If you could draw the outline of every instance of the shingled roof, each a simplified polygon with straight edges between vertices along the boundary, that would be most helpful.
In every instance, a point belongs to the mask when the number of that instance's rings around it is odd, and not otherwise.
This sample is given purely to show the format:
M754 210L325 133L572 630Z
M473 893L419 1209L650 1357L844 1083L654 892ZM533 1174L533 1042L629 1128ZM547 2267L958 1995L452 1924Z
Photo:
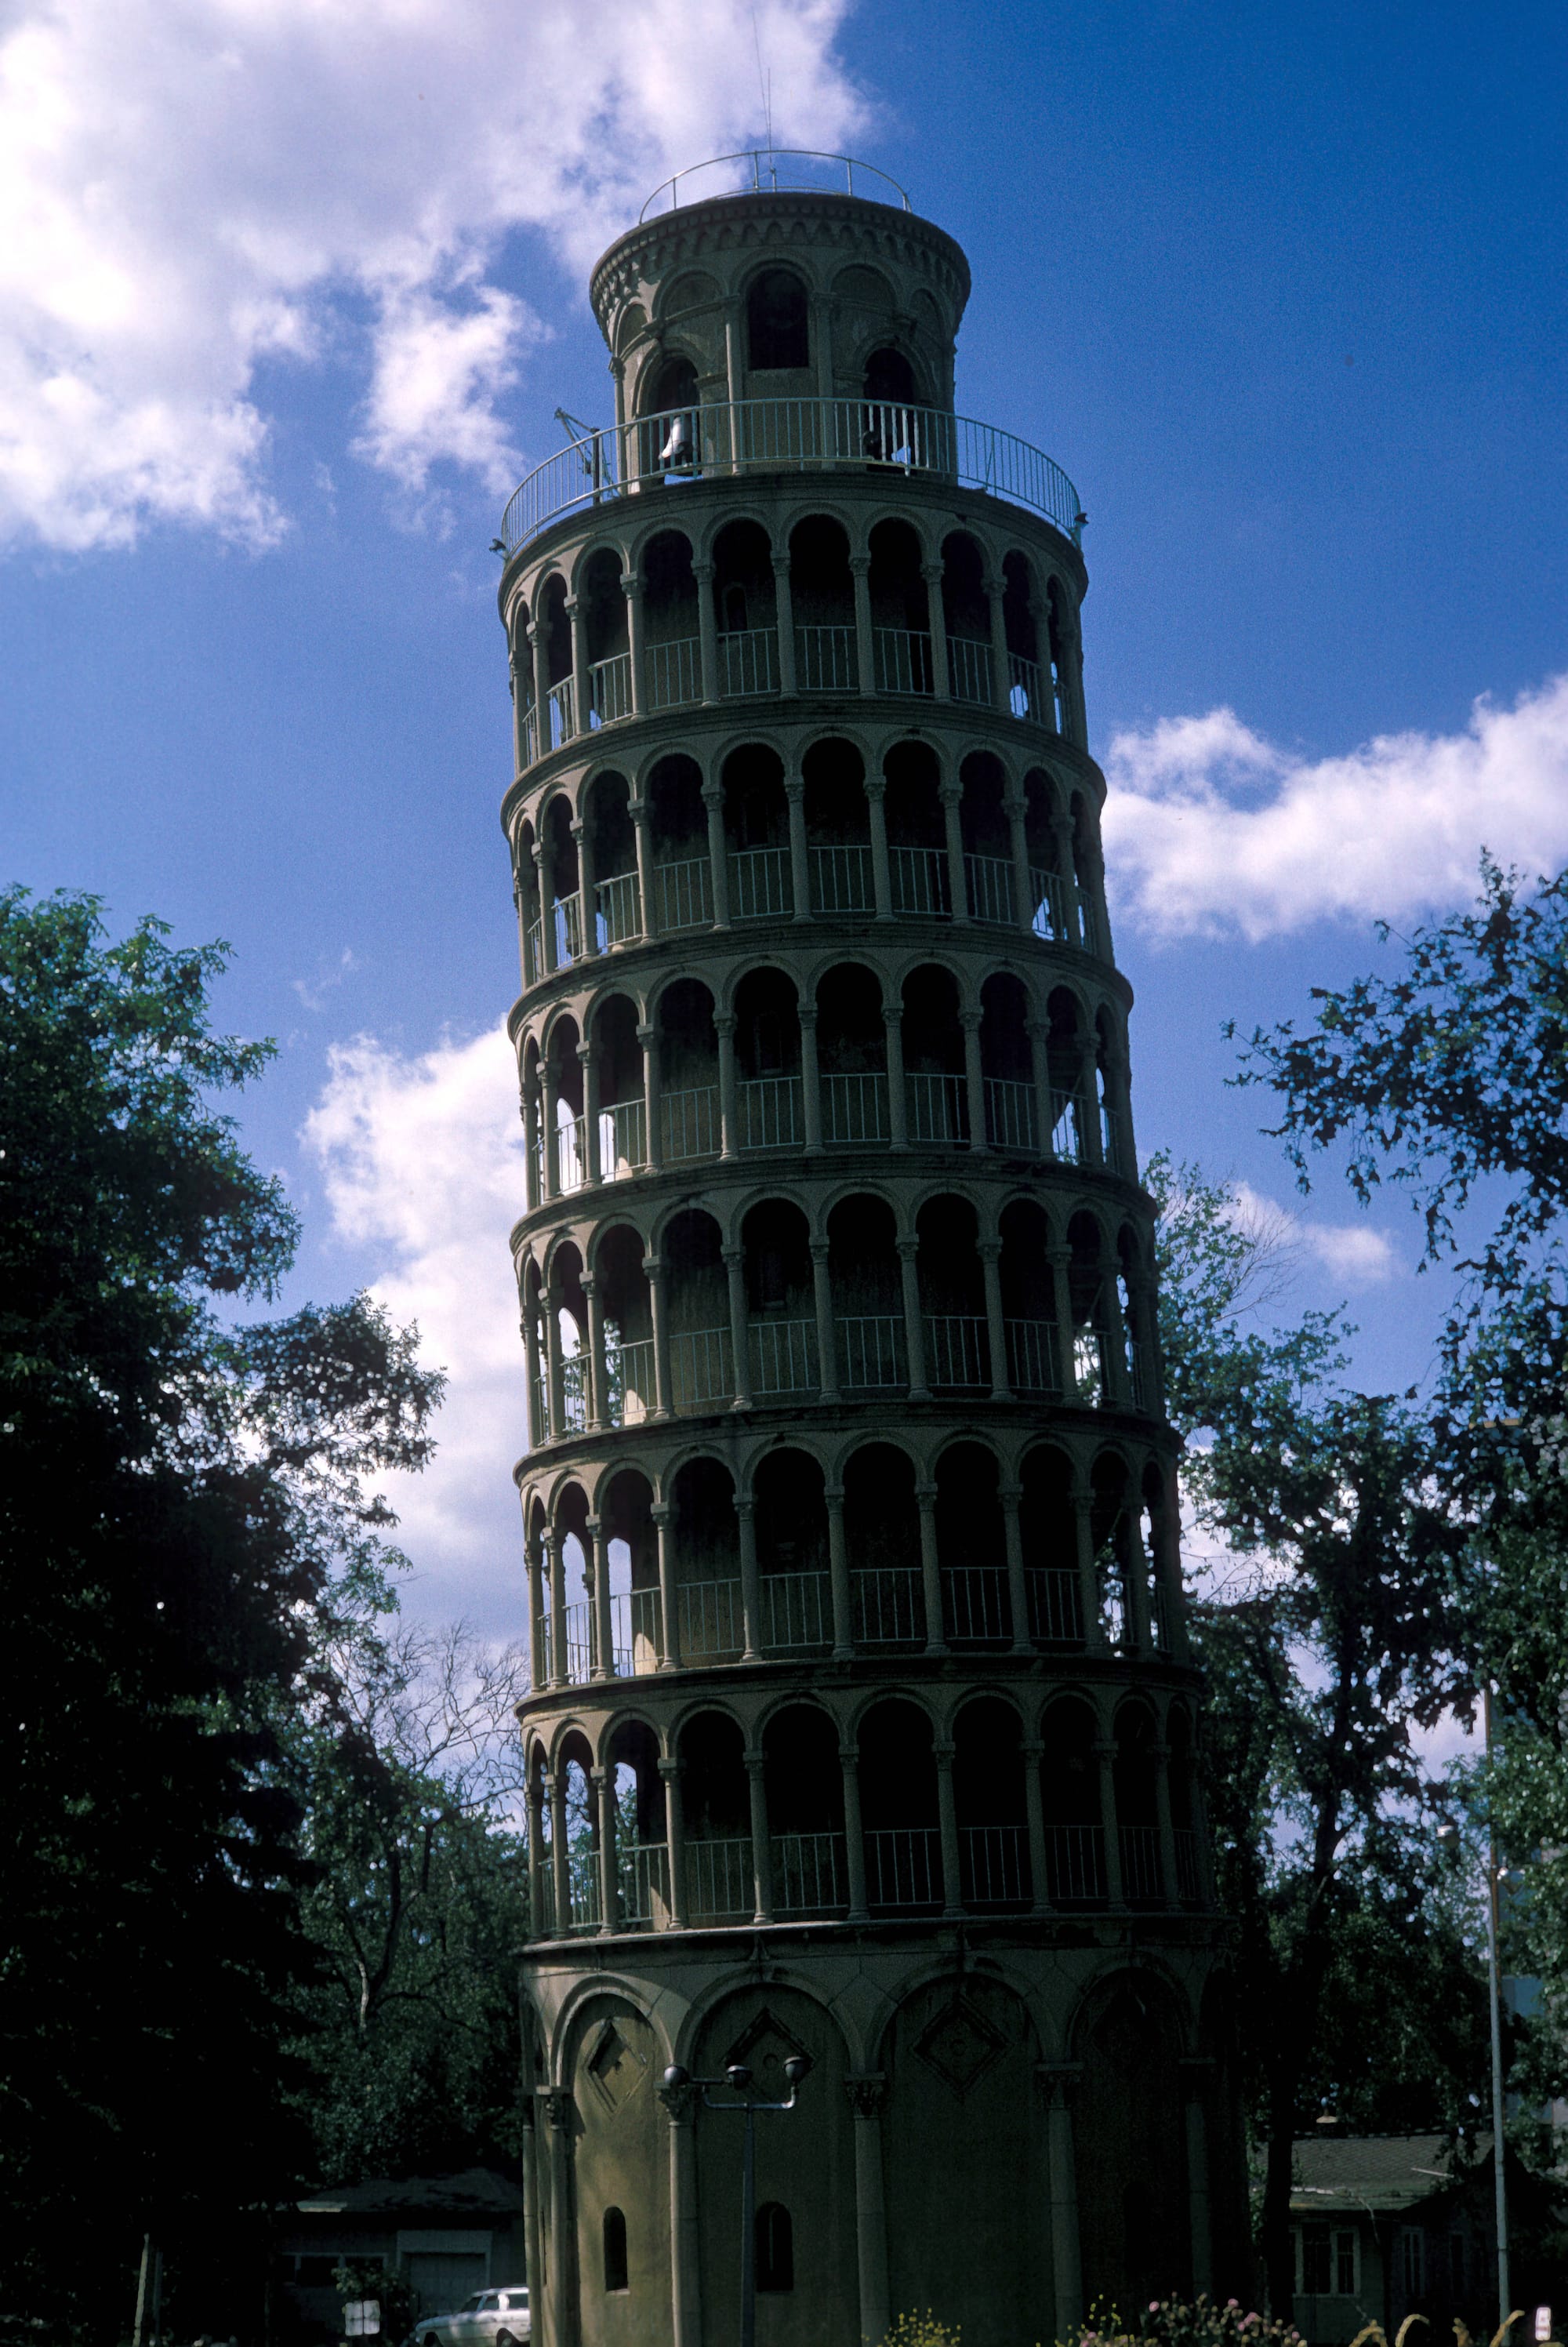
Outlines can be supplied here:
M1449 2139L1440 2135L1344 2137L1325 2134L1297 2138L1294 2147L1292 2208L1300 2212L1346 2210L1394 2211L1409 2207L1463 2180L1469 2163L1462 2159L1456 2168ZM1490 2137L1476 2142L1474 2157L1479 2159L1490 2151Z

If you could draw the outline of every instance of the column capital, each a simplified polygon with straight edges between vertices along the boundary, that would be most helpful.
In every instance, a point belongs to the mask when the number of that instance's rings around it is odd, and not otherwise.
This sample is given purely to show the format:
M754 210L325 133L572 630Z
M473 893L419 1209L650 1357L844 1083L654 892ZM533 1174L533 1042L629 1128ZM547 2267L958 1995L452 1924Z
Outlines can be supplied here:
M639 1022L635 1031L638 1041L646 1049L651 1044L656 1041L658 1034L657 1027L650 1022Z
M885 1028L901 1027L903 1010L901 1002L897 1002L890 1004L885 1002L882 1007L882 1016Z
M966 1034L979 1032L982 1023L983 1012L978 1009L970 1007L960 1009L958 1015L960 1027Z
M704 805L711 809L721 806L723 802L723 783L712 779L703 783L701 787L701 795Z
M634 569L621 572L620 581L623 593L629 600L639 597L643 593L645 583L638 571Z
M784 776L784 786L786 802L792 805L804 801L804 776L797 771L792 770Z
M696 559L691 565L693 579L700 587L711 584L715 575L716 567L714 562L708 559Z
M645 1275L651 1279L657 1277L661 1272L664 1266L663 1257L654 1251L644 1255L641 1260L641 1266Z
M844 1765L857 1765L859 1757L859 1747L856 1742L840 1742L839 1750L839 1758Z
M650 804L645 794L634 794L628 800L628 812L634 823L647 819L650 813Z
M999 1261L1002 1249L1001 1239L993 1237L976 1241L976 1253L982 1262Z
M960 805L962 797L962 784L957 780L949 779L942 782L938 788L938 804L944 807Z
M998 1498L1005 1503L1020 1501L1024 1491L1024 1486L1020 1481L999 1481L998 1487Z
M598 1516L589 1514L584 1521L585 1530L590 1540L597 1539L603 1528L603 1520Z
M1036 2065L1035 2075L1052 2107L1070 2108L1082 2076L1082 2065L1074 2063L1042 2063Z
M845 1486L841 1482L825 1484L824 1490L825 1501L829 1509L842 1510L845 1497Z
M950 1767L956 1756L956 1741L948 1737L938 1737L933 1739L931 1749L939 1768L945 1765Z
M906 1235L896 1238L896 1249L902 1262L913 1262L917 1258L919 1248L919 1241L917 1236Z
M733 1500L733 1506L737 1516L743 1518L751 1517L754 1512L756 1502L754 1497L750 1495L739 1495Z
M985 573L982 578L982 590L989 600L999 599L1005 593L1005 579L1001 575L995 573Z
M1028 1761L1037 1762L1043 1758L1046 1747L1042 1740L1036 1738L1031 1739L1027 1737L1020 1742L1019 1748L1021 1756Z
M713 1014L712 1023L717 1037L721 1040L733 1039L737 1024L736 1013L725 1011L718 1011Z
M803 1030L815 1029L818 1022L818 1008L815 1001L798 1007L797 1013L798 1021Z
M601 1793L609 1780L609 1772L604 1767L592 1767L589 1772L590 1782L595 1790Z
M576 1046L576 1054L579 1061L585 1068L590 1066L599 1055L599 1045L594 1040L584 1040Z
M827 1263L830 1255L830 1244L825 1238L815 1238L808 1242L809 1251L813 1263Z
M938 1494L938 1486L934 1481L918 1481L913 1488L917 1502L933 1504Z
M920 567L920 575L924 580L929 584L940 583L944 576L944 565L940 559L932 561L923 562Z
M848 559L848 566L853 579L868 579L871 565L871 559L868 553L856 553L852 552Z
M765 1766L765 1755L761 1749L753 1747L745 1750L743 1754L743 1764L749 1777L755 1778L761 1777Z
M863 788L868 803L881 804L886 798L886 782L885 775L876 774L864 777Z
M744 1245L736 1244L724 1245L721 1248L722 1259L727 1266L738 1265L743 1266L745 1256Z
M771 553L772 567L775 579L782 578L787 579L791 570L791 559L787 548L782 550L776 548Z
M591 1270L586 1270L580 1275L579 1284L586 1298L591 1297L597 1291L597 1275Z
M566 2088L547 2086L536 2088L536 2096L542 2106L550 2128L564 2132L569 2127L572 2115L572 2096Z
M682 1769L682 1762L678 1758L661 1757L656 1762L657 1772L665 1782L671 1782L678 1779Z
M669 1522L673 1512L670 1502L661 1501L651 1503L649 1511L650 1519L657 1527Z
M854 2116L858 2120L872 2121L878 2116L885 2098L886 2084L884 2073L845 2076L842 2083Z

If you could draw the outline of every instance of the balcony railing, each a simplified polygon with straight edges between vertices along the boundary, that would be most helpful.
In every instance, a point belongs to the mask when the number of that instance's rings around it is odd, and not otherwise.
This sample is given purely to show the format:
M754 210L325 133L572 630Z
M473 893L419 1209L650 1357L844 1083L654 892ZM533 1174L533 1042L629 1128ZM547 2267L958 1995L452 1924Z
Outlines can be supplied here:
M889 848L894 908L897 913L948 917L950 912L949 872L947 854L941 849L897 845Z
M832 1832L776 1834L771 1840L774 1907L781 1914L830 1911L847 1904L846 1875L842 1836Z
M1015 923L1012 867L1009 859L988 855L965 854L965 864L970 912L973 919L992 925L1010 927Z
M988 1138L992 1148L1029 1154L1039 1154L1037 1096L1033 1083L1015 1079L988 1078L984 1081Z
M726 698L774 693L779 690L776 629L767 628L724 631L717 637L720 692Z
M593 663L589 669L589 726L597 728L631 715L631 663L629 651Z
M745 1081L737 1087L737 1098L740 1147L746 1150L796 1146L804 1138L801 1078L774 1076Z
M712 866L707 855L656 866L654 880L657 927L661 935L712 924Z
M684 1853L689 1921L700 1924L749 1920L754 1910L754 1892L752 1870L752 1845L749 1837L689 1840Z
M569 675L549 690L547 699L548 747L558 748L573 736L578 730L575 712L574 680Z
M1052 1825L1046 1828L1046 1848L1049 1901L1054 1908L1102 1904L1107 1896L1102 1828L1091 1825Z
M1123 1826L1118 1829L1123 1896L1130 1903L1158 1904L1163 1899L1158 1829L1144 1826Z
M945 1569L942 1574L947 1636L956 1644L991 1644L1008 1640L1011 1634L1006 1570L1003 1566L970 1566Z
M1197 1904L1201 1897L1197 1856L1197 1837L1193 1829L1177 1828L1174 1834L1177 1887L1178 1897L1184 1903Z
M730 858L731 914L735 920L780 918L793 911L793 887L788 848L764 847L734 852Z
M990 644L948 635L947 641L950 693L953 700L982 706L990 706L993 700Z
M1009 653L1009 706L1014 717L1050 726L1053 723L1055 712L1053 699L1047 691L1041 668L1036 661L1017 653Z
M617 1847L620 1919L623 1928L653 1928L663 1924L671 1911L668 1854L664 1841L641 1843L618 1840Z
M853 625L803 625L796 628L796 687L801 692L855 691L858 686L856 634Z
M879 626L874 629L876 680L878 690L884 693L930 695L934 691L934 669L930 637L927 632Z
M557 1185L559 1194L569 1194L583 1187L587 1180L587 1144L585 1118L578 1117L558 1124L556 1132Z
M580 1354L563 1359L561 1366L561 1381L564 1425L567 1431L584 1431L588 1422L588 1365L586 1358Z
M903 1388L908 1383L905 1355L906 1331L902 1315L840 1316L836 1323L840 1345L841 1383L849 1392L883 1391Z
M717 1153L719 1146L720 1102L717 1084L663 1092L660 1097L661 1153L665 1163Z
M1076 1571L1061 1568L1029 1567L1026 1572L1030 1637L1035 1644L1081 1645L1083 1639L1080 1580Z
M595 891L599 950L606 951L614 946L641 938L642 927L637 873L633 870L597 883Z
M940 1905L942 1899L942 1870L939 1830L934 1827L868 1829L864 1836L868 1903L874 1908L892 1910L918 1909Z
M552 907L553 940L557 968L569 967L582 958L581 913L579 897L574 894L569 897L556 899Z
M960 1859L964 1903L970 1907L1018 1906L1026 1903L1030 1894L1027 1829L1019 1825L983 1825L960 1828Z
M927 1314L923 1317L927 1378L932 1387L949 1390L978 1391L988 1389L991 1383L988 1353L986 1319L971 1315Z
M677 1596L682 1656L690 1662L736 1658L744 1651L742 1584L738 1578L682 1583Z
M599 1855L596 1848L570 1851L568 1857L569 1929L573 1932L598 1929L603 1921Z
M700 636L647 645L645 658L650 704L652 711L698 702L702 698L702 662Z
M733 1390L730 1332L725 1327L676 1333L671 1340L673 1408L683 1412L702 1410L732 1401Z
M825 1074L819 1079L825 1143L845 1145L886 1143L889 1138L886 1077L878 1073Z
M654 1343L651 1337L628 1342L606 1342L607 1416L611 1426L620 1428L643 1423L652 1413L656 1399Z
M660 1643L659 1591L652 1589L613 1594L610 1603L614 1673L617 1677L650 1675L658 1668Z
M761 1580L762 1624L761 1636L764 1648L772 1652L808 1651L832 1645L833 1635L830 1576L825 1573L792 1573L765 1575Z
M605 1180L620 1179L643 1167L647 1163L645 1101L641 1098L611 1104L598 1114L600 1173Z
M531 985L538 982L545 975L542 920L536 920L527 927L525 939L525 964L527 981Z
M562 1615L566 1644L565 1667L568 1679L572 1684L585 1684L589 1676L591 1655L591 1609L585 1601L567 1605Z
M862 1569L852 1575L856 1641L869 1645L916 1645L925 1639L920 1568L914 1566L887 1566Z
M1081 1114L1079 1100L1073 1093L1053 1092L1051 1101L1053 1121L1050 1142L1050 1153L1062 1162L1078 1163L1081 1157Z
M815 911L825 915L869 913L874 909L875 893L872 852L868 846L855 843L811 846L810 857L813 900Z
M963 1075L922 1072L907 1075L909 1139L916 1142L957 1144L968 1142L967 1083Z
M1052 870L1031 866L1030 875L1031 901L1030 926L1036 935L1058 942L1077 942L1067 919L1065 895L1060 876Z
M753 1393L761 1398L816 1392L817 1387L815 1321L769 1319L753 1320L748 1333Z
M1059 466L1023 441L979 422L939 410L853 398L768 398L712 403L592 432L552 455L527 477L507 505L499 534L508 558L564 514L637 494L658 494L671 466L662 455L679 415L690 453L682 471L708 477L753 471L864 471L886 466L986 492L1043 515L1076 544L1081 540L1078 494Z

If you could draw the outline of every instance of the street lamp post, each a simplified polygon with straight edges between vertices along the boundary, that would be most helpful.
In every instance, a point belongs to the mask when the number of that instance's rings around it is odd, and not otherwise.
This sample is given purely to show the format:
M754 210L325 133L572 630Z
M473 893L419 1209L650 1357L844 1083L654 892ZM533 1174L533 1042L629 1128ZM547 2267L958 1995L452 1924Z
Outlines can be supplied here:
M704 2108L744 2115L743 2182L740 2347L755 2347L755 2189L754 2123L757 2114L784 2112L794 2109L800 2086L813 2065L804 2055L787 2057L783 2066L791 2088L787 2099L780 2102L759 2101L750 2095L753 2074L746 2064L731 2064L721 2078L695 2078L681 2065L670 2065L663 2073L663 2086L673 2092L691 2086L701 2089ZM715 2103L711 2089L727 2086L739 2100Z

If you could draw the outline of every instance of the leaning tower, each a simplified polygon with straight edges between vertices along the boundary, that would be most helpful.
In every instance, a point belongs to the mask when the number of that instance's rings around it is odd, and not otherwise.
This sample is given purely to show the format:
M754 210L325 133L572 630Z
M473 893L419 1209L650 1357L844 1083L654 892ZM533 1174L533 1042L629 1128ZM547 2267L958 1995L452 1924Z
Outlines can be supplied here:
M875 172L844 164L836 185L792 185L823 168L772 155L674 182L598 262L590 296L610 351L616 413L532 473L507 509L500 604L511 655L517 774L503 804L518 909L523 988L511 1018L527 1134L528 1205L512 1235L527 1356L530 1448L519 1465L533 1687L520 1712L528 1776L530 1934L523 1957L528 2254L538 2347L718 2347L739 2328L740 2128L662 2075L746 2064L765 2095L796 2053L814 2064L795 2110L758 2121L754 2257L763 2347L875 2345L901 2310L930 2308L981 2347L1060 2337L1089 2303L1225 2281L1242 2252L1235 2099L1194 1755L1196 1682L1183 1620L1173 1437L1162 1414L1149 1201L1137 1184L1125 1042L1132 992L1113 962L1099 850L1104 781L1087 751L1080 647L1082 516L1069 478L1023 439L956 413L953 350L970 282L963 251Z

